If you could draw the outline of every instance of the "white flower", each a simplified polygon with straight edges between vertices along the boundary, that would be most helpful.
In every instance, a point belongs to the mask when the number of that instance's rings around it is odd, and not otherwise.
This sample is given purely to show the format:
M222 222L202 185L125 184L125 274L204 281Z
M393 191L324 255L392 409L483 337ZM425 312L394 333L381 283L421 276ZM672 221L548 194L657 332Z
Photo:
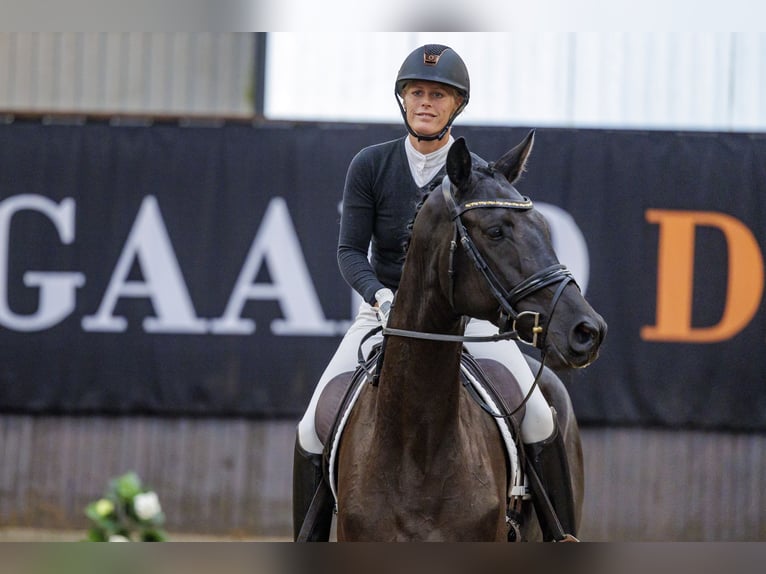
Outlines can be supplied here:
M133 498L133 507L137 517L142 520L149 520L155 517L161 512L161 508L157 494L152 491L138 494Z
M108 541L111 542L130 542L130 540L126 537L121 535L113 534L115 535L110 535Z

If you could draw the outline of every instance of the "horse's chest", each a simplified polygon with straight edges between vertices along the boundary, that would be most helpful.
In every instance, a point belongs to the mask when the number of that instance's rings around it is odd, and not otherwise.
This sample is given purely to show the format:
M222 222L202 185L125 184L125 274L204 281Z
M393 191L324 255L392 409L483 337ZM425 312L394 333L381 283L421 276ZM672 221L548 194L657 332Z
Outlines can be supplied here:
M494 540L506 536L505 515L506 470L505 457L496 428L482 420L480 415L464 415L455 429L436 432L423 428L419 432L412 429L402 436L390 425L382 432L383 425L376 424L372 401L363 395L360 407L352 416L353 441L347 436L341 450L339 520L339 537L360 540Z
M340 521L345 524L344 531L353 532L351 538L361 540L422 541L503 540L507 533L505 523L505 509L491 478L474 472L460 476L429 473L419 478L414 478L404 468L400 476L384 475L375 484L368 484L367 494L356 499L367 501L362 505L353 505L341 509Z
M354 487L354 496L346 496L349 506L340 509L343 519L358 533L372 529L360 538L402 540L487 540L505 536L504 480L498 478L497 471L477 449L471 448L468 452L442 453L429 464L406 458L381 457L371 454Z

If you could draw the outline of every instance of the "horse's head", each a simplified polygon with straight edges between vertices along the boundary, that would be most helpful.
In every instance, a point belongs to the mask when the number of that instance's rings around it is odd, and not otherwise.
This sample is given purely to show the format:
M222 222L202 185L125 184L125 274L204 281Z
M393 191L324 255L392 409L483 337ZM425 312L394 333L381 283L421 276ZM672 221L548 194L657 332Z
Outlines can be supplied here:
M555 367L583 367L594 361L606 333L606 324L583 297L571 274L557 259L546 220L512 185L523 172L533 144L534 132L530 132L524 140L494 163L487 164L472 157L462 137L455 141L448 154L447 173L441 192L451 221L444 223L444 204L440 202L441 226L451 226L456 246L446 255L440 257L438 274L441 288L446 292L454 313L493 321L503 332L515 328L524 342L533 343L547 353L549 364Z

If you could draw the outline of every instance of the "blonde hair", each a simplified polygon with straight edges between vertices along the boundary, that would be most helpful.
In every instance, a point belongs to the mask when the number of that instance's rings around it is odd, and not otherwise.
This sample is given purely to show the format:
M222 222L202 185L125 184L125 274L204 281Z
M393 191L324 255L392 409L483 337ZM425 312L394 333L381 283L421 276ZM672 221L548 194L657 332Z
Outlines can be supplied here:
M455 99L461 101L464 99L463 94L456 88L448 84L443 83L430 80L411 80L403 83L402 86L401 91L399 95L403 98L409 86L414 82L421 81L439 85L446 91Z
M404 101L406 91L407 91L409 85L414 82L421 81L437 84L443 89L451 95L455 102L455 108L456 110L460 109L465 99L462 93L455 87L440 82L436 82L429 80L412 80L403 84L400 96Z

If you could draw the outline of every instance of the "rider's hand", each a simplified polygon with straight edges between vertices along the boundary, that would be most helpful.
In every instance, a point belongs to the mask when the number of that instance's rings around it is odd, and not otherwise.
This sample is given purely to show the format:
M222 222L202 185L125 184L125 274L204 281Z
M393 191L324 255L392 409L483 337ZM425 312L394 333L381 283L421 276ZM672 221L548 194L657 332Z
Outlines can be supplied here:
M375 309L382 326L385 327L389 316L394 296L393 292L387 288L379 289L375 294L376 304Z

